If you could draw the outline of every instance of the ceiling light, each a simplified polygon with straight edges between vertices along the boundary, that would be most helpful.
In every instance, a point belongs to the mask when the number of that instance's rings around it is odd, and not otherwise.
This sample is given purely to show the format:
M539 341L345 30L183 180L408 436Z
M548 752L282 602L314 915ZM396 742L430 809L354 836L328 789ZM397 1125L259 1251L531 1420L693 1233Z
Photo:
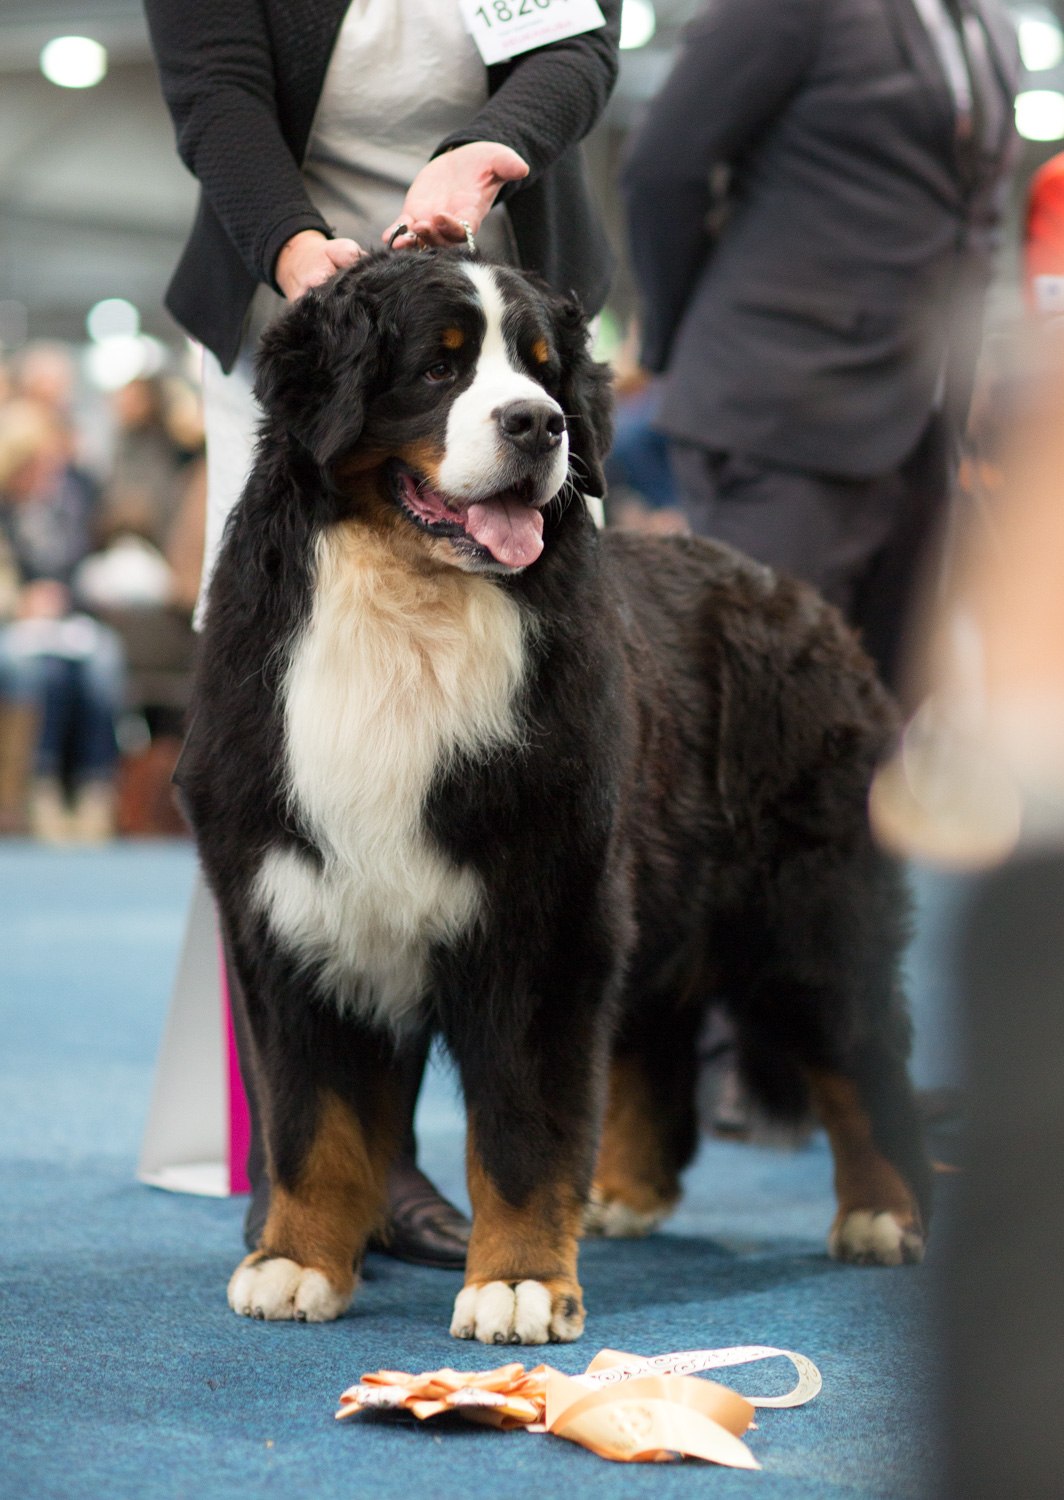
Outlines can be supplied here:
M58 86L69 88L89 88L99 83L107 72L107 53L103 46L90 38L78 36L65 36L52 39L40 53L40 67L45 77Z
M1064 94L1051 90L1032 90L1020 93L1015 100L1015 116L1017 129L1020 135L1027 140L1043 142L1054 141L1064 138Z
M1058 23L1050 16L1025 15L1021 17L1018 28L1019 44L1023 65L1028 72L1044 71L1056 67L1064 55L1064 36Z
M138 309L125 298L109 298L96 303L90 310L86 318L86 327L91 338L97 342L109 337L122 336L136 336L140 331L140 315Z
M90 381L95 387L104 391L115 391L134 379L159 373L166 361L166 348L160 341L145 335L114 335L92 344L84 355L84 367Z
M656 33L656 15L651 0L623 0L621 24L620 49L625 50L633 50L645 46Z

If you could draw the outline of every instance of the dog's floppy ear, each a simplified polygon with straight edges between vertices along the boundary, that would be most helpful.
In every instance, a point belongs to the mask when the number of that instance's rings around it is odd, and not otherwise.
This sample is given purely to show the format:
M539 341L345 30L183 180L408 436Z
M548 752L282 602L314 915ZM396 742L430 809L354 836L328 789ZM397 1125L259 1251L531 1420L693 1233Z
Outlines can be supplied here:
M613 420L612 376L608 366L592 359L587 318L576 299L562 299L555 303L554 311L557 334L563 365L561 400L567 419L570 461L578 487L586 494L603 497L607 488L603 464L612 442Z
M365 397L375 369L377 344L370 308L360 290L357 265L319 287L307 292L269 326L262 337L256 364L255 394L270 424L278 424L296 437L323 470L356 444L361 433L365 411Z

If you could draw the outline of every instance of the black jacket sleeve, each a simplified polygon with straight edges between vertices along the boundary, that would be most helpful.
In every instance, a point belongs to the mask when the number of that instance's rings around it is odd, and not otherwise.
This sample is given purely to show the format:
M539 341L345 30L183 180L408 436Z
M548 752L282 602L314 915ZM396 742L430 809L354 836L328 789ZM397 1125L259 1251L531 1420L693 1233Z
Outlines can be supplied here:
M255 279L272 284L275 259L286 239L301 229L331 230L306 193L299 165L282 132L278 116L271 40L260 0L144 0L162 90L174 122L179 155L201 185L205 197Z
M766 128L800 83L816 52L824 0L711 0L704 12L689 27L679 59L631 144L622 175L631 261L643 302L643 364L652 371L664 370L680 320L713 243L707 221L711 206L711 177L715 167L735 162Z
M622 0L598 0L606 25L522 55L489 68L490 98L462 130L454 132L441 142L435 154L475 141L490 141L508 145L530 165L529 177L504 189L500 198L534 181L542 172L589 133L602 114L614 86L619 68L619 41Z

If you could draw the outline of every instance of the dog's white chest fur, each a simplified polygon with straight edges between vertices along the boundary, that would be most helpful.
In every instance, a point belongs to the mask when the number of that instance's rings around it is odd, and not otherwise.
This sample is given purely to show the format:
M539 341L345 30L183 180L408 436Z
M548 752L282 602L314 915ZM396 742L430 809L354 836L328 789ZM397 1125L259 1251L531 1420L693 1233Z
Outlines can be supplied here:
M276 848L265 855L255 882L255 896L281 939L301 957L321 966L323 984L342 1004L397 1027L412 1015L425 991L430 946L466 932L481 911L483 892L475 872L454 865L428 835L422 816L431 781L458 752L475 757L518 741L514 701L526 664L519 606L491 580L448 569L415 572L398 564L390 547L368 530L338 525L320 538L313 612L291 655L283 692L289 800L324 857L324 869L298 851Z

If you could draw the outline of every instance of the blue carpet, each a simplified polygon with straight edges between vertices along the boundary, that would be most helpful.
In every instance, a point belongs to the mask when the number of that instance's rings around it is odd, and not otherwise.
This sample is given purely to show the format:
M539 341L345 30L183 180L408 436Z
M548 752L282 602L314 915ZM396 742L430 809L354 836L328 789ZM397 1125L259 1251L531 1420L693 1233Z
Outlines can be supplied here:
M927 1497L935 1492L934 1383L928 1324L933 1267L869 1270L833 1266L822 1250L832 1210L829 1155L820 1138L794 1154L708 1143L689 1175L685 1202L666 1232L641 1242L587 1245L580 1264L591 1317L582 1343L546 1351L547 1360L574 1374L603 1346L643 1353L754 1342L793 1348L813 1358L824 1374L824 1393L804 1410L763 1412L750 1441L764 1472L751 1475L699 1465L616 1466L558 1439L376 1418L334 1424L336 1398L361 1372L378 1368L488 1367L497 1352L450 1340L445 1331L458 1277L371 1258L356 1308L334 1326L268 1325L238 1319L225 1307L224 1284L239 1254L243 1203L172 1196L136 1184L133 1173L193 870L187 846L151 844L72 854L7 843L0 850L0 1370L0 1490L33 1500L208 1500L437 1497L692 1496L786 1500ZM461 1199L461 1122L447 1075L436 1069L423 1095L419 1127L424 1164L445 1189ZM764 1394L790 1386L789 1368L778 1362L724 1375L736 1388Z

